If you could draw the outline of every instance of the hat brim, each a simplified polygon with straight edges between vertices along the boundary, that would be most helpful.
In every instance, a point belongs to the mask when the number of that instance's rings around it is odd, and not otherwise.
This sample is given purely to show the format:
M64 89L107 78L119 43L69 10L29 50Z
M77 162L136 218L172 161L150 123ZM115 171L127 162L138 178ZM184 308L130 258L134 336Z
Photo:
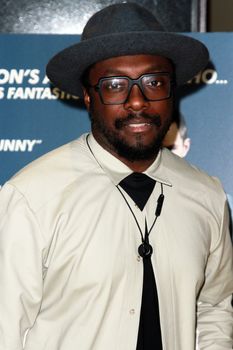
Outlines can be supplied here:
M128 55L147 54L157 55L166 57L172 61L175 67L176 85L182 85L193 77L206 66L209 58L209 54L207 48L199 41L193 38L183 35L174 33L149 31L147 32L115 33L89 39L73 45L60 52L49 61L46 71L48 77L52 83L63 91L81 98L83 97L82 91L81 78L87 68L97 62L105 60L109 58Z

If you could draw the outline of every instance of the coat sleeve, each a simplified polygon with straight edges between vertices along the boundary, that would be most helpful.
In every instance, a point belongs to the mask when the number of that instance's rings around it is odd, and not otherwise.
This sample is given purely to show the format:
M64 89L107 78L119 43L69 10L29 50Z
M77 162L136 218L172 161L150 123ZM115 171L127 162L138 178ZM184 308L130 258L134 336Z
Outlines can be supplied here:
M220 227L220 231L219 238L209 256L206 268L205 282L199 297L197 305L197 350L233 350L233 315L232 304L233 282L233 262L232 245L229 232L229 218L227 205L225 206L224 213L222 216L222 221Z
M34 323L41 304L42 294L42 261L43 239L35 216L24 197L10 185L4 185L0 192L0 291L0 350L19 350L23 349L23 345L25 333Z

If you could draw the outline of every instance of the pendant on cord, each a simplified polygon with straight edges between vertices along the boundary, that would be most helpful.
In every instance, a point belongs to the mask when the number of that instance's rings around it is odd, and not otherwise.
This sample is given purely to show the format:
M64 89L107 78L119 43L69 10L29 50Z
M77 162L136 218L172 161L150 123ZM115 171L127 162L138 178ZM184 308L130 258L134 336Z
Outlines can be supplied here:
M145 233L144 240L142 236L142 243L138 248L138 252L141 257L146 258L150 258L153 252L153 249L149 242L149 234L147 226L147 223L145 219Z
M139 255L143 258L150 258L153 252L153 248L152 247L149 243L145 242L144 242L138 247L138 251Z

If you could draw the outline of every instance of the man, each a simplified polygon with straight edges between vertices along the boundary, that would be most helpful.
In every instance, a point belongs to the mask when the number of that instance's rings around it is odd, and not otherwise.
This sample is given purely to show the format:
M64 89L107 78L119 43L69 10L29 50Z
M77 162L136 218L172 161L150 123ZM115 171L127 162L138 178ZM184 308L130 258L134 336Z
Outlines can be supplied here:
M140 6L130 3L113 5L95 14L86 25L81 42L62 51L49 62L47 72L52 82L65 91L83 97L91 118L92 132L46 155L23 170L6 184L1 191L1 271L0 350L21 350L25 339L25 350L142 350L155 349L178 350L211 349L215 350L232 349L232 321L231 294L233 290L232 271L232 251L229 243L228 224L225 195L218 181L192 167L166 150L161 150L162 140L170 125L173 108L175 85L185 83L207 64L208 52L202 43L187 37L164 32L154 17Z
M173 152L175 154L181 157L185 157L189 151L191 143L191 139L188 137L187 128L183 115L178 111L176 110L173 114L173 119L168 131L163 140L163 146L167 148Z

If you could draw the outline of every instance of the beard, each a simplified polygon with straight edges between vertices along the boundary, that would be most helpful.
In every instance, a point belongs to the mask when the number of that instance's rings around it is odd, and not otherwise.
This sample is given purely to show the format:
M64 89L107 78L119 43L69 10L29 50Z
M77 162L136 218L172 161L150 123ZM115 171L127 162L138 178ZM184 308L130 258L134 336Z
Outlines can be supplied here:
M100 116L91 108L90 111L90 117L92 129L93 132L97 131L99 135L102 135L102 146L106 145L109 149L131 162L136 161L145 160L149 160L155 158L161 147L163 139L170 126L170 118L166 118L166 122L162 126L160 114L153 115L149 115L146 113L140 113L140 117L143 118L143 122L153 124L159 129L159 131L155 138L149 143L145 144L143 140L144 138L141 134L135 135L135 141L134 145L129 144L126 138L121 137L117 131L120 130L133 120L136 120L138 116L132 114L128 114L127 117L121 118L117 118L115 121L115 131L108 128L104 121L104 118Z

